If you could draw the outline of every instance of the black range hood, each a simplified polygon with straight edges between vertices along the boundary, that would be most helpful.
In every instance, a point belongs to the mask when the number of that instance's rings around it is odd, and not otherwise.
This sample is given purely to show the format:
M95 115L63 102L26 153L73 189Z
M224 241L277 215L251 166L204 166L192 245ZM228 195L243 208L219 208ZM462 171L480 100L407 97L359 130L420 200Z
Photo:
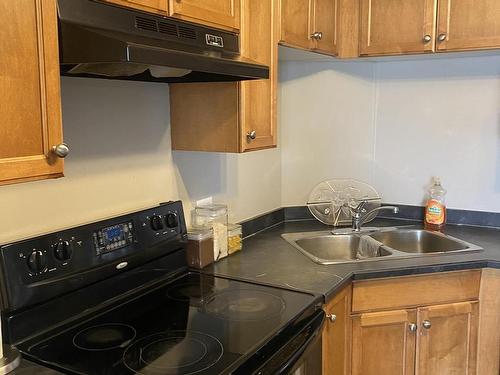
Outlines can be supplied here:
M177 20L101 3L89 0L58 0L61 75L98 78L159 82L196 82L237 81L269 78L269 67L239 57L239 35L234 33Z

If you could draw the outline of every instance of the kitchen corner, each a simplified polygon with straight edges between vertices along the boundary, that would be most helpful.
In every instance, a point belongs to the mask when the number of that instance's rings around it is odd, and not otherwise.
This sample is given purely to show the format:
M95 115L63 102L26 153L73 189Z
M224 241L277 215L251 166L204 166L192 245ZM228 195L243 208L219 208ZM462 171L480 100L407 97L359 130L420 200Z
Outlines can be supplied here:
M497 375L500 371L500 0L33 0L0 0L2 53L0 57L0 324L0 373L91 375Z

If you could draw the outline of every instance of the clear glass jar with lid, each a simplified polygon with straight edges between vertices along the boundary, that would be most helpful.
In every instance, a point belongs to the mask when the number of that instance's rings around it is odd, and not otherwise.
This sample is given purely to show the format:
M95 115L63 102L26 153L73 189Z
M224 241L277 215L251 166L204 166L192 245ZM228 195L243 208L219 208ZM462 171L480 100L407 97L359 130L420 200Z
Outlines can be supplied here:
M210 228L213 230L214 260L218 260L227 256L228 254L228 210L226 205L222 204L210 204L208 205L196 206L194 211L193 222L193 227L199 229L205 229Z

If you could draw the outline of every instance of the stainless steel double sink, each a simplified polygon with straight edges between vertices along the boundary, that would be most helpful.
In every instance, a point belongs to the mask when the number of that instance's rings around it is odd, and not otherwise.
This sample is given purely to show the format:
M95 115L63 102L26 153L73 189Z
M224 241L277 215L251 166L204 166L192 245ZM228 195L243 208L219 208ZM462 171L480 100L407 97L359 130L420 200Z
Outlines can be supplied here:
M295 233L282 234L282 237L305 255L315 262L324 265L365 261L373 261L386 259L418 257L478 251L483 249L475 245L441 233L419 229L397 228L372 228L371 230L341 234L334 234L330 231Z

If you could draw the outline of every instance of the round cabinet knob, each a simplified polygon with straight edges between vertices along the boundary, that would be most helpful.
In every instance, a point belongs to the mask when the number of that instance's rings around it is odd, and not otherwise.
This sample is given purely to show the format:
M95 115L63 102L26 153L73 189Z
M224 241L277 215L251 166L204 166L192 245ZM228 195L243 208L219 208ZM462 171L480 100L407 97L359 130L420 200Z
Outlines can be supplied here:
M430 329L431 327L431 322L428 320L424 320L422 324L422 326L426 329Z
M150 218L150 223L151 229L153 229L155 231L159 231L163 229L164 228L162 220L160 216L156 215L155 215Z
M446 33L442 33L438 35L438 40L441 42L445 41L447 37L447 34Z
M67 144L63 143L53 146L52 151L57 157L61 158L65 158L69 153L69 147Z
M165 221L168 228L175 228L177 227L179 223L178 222L177 215L173 213L166 214Z
M247 139L252 140L256 139L256 132L257 131L253 130L251 131L246 134L247 138Z
M425 43L429 43L432 39L431 35L427 35L429 34L425 35L423 38L423 40Z
M334 323L336 321L337 317L335 314L327 314L326 317L330 322Z
M28 256L27 263L29 269L32 273L39 274L45 272L47 269L47 263L46 258L42 251L39 251L35 250Z
M408 326L409 331L413 332L417 331L417 324L413 323L410 323Z
M54 255L59 261L67 261L71 259L72 255L72 250L70 245L68 241L59 241L59 242L53 245Z
M311 38L317 40L321 40L322 38L322 32L314 32L311 36Z

